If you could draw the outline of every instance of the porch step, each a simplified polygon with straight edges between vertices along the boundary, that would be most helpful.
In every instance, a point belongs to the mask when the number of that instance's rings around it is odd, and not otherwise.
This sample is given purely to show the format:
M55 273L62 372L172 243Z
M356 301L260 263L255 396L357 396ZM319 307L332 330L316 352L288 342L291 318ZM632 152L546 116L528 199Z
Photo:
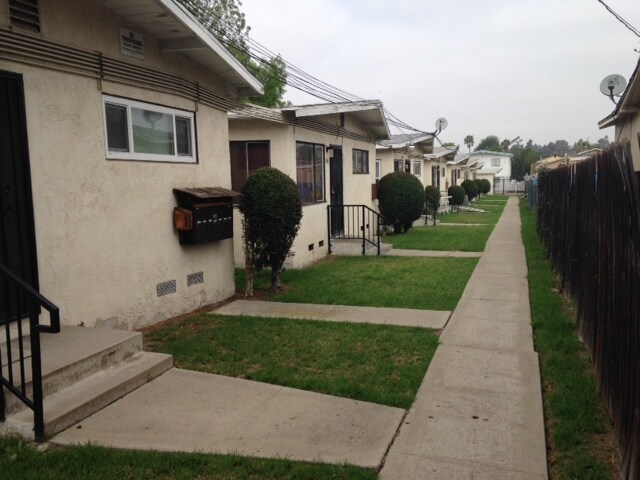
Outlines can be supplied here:
M100 371L118 364L132 357L142 351L142 334L138 332L91 328L64 326L59 334L41 334L41 347L43 387L43 394L46 398ZM6 413L10 415L27 407L10 392L6 391ZM26 389L30 396L32 391L30 356L25 360ZM19 367L15 362L12 366L15 378L19 378ZM0 345L0 351L6 351L5 345ZM30 344L27 337L24 342L26 346ZM2 370L5 375L7 370Z
M138 352L118 364L97 372L45 398L44 403L45 436L51 436L71 426L96 412L170 369L174 363L171 355L148 352ZM33 413L29 408L8 417L6 422L8 428L18 430L25 435L33 427Z

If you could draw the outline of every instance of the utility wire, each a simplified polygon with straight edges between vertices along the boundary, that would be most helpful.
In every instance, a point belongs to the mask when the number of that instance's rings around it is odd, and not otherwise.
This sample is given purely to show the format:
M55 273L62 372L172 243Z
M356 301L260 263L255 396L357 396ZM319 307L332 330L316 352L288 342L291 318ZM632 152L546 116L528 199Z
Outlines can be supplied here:
M628 29L637 36L640 37L640 31L633 26L628 22L620 15L617 13L602 0L596 0L600 3L620 22Z

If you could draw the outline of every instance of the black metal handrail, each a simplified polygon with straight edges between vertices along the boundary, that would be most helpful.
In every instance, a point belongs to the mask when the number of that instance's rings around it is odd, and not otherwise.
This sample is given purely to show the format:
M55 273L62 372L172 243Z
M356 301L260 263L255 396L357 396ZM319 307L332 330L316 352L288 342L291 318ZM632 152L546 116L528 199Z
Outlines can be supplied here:
M0 263L0 282L2 298L1 309L7 314L3 320L5 333L4 356L0 346L0 420L5 421L6 402L3 389L6 388L34 412L34 430L36 441L44 440L44 421L42 376L40 342L40 333L60 333L60 319L58 307ZM29 356L25 349L24 342L27 334L30 342L31 385L31 397L27 388L27 360ZM49 313L49 325L39 324L41 307ZM29 317L29 332L24 332L23 319ZM15 324L15 338L12 338L12 324Z
M381 229L384 224L384 217L379 213L364 205L327 205L328 217L328 251L330 255L332 251L331 239L356 239L362 241L362 254L365 255L367 243L373 246L377 249L377 254L379 257L381 242L380 238Z

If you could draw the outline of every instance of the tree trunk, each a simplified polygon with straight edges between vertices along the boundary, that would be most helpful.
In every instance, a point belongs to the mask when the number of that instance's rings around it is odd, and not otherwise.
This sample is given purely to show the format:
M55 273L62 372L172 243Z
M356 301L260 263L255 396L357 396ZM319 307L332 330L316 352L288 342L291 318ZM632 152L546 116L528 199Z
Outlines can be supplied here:
M277 292L282 291L281 281L280 278L281 268L277 268L279 269L272 269L271 276L271 284L270 291Z

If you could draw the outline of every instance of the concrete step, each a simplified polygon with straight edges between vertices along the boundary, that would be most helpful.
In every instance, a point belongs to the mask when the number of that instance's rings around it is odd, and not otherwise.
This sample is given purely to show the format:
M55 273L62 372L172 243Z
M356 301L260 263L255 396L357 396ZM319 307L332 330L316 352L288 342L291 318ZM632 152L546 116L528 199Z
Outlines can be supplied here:
M71 385L48 396L44 400L45 435L50 436L64 430L124 396L170 369L174 363L171 355L148 352L138 352L118 364L96 372ZM33 437L33 411L27 409L9 416L5 422L7 427L29 437Z
M43 393L46 398L100 371L118 364L140 352L142 348L142 334L138 332L65 326L59 334L41 334L42 375L43 379ZM6 413L10 415L27 407L10 392L5 391ZM32 391L31 376L31 360L29 352L25 362L25 385L27 393L30 397ZM20 365L14 361L11 366L15 380L20 378ZM6 345L1 344L0 352L6 352ZM29 337L23 341L26 348L29 344ZM3 375L8 374L3 360ZM16 351L16 342L12 342L12 348Z
M362 256L362 240L358 239L332 239L331 242L332 254L348 256ZM377 248L369 243L366 243L365 248L365 255L369 256L372 255L377 255ZM381 255L391 250L394 247L390 244L381 243L380 252Z

